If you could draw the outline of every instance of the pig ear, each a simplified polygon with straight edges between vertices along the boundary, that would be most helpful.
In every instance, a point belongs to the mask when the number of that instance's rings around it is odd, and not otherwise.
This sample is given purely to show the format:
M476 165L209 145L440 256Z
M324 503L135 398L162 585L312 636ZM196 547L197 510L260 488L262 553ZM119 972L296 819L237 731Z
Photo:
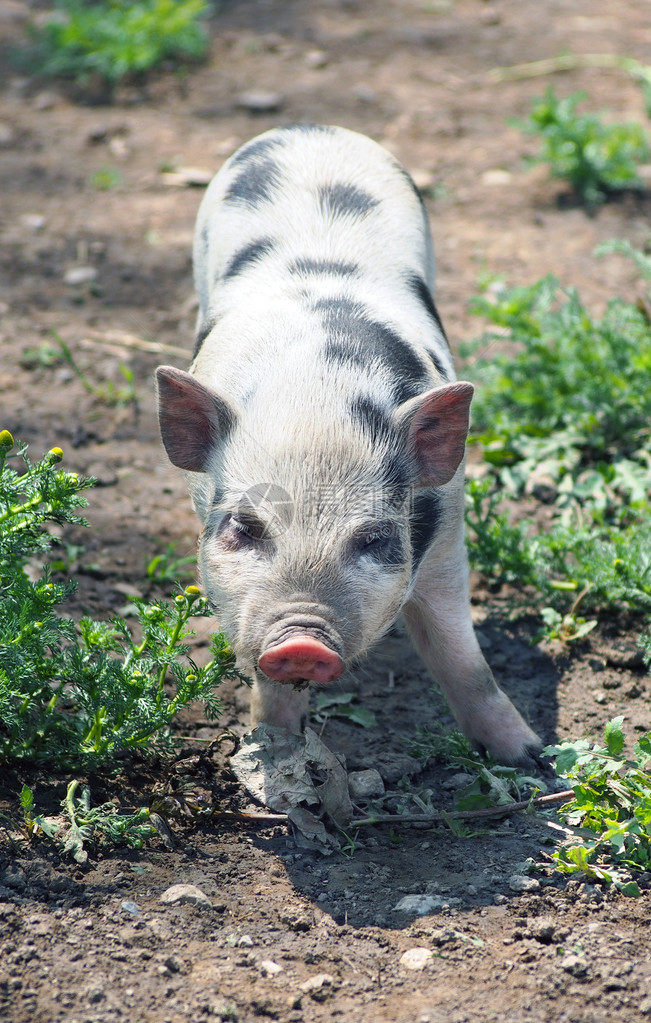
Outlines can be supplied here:
M185 470L202 473L207 470L214 447L233 427L237 419L237 413L227 400L199 382L188 373L166 365L156 370L158 397L158 413L161 436L169 458L173 464Z
M413 459L416 467L416 486L421 487L441 486L451 480L463 459L469 424L469 411L474 389L470 383L459 381L430 391L407 402L399 408L397 413L407 433L407 450Z

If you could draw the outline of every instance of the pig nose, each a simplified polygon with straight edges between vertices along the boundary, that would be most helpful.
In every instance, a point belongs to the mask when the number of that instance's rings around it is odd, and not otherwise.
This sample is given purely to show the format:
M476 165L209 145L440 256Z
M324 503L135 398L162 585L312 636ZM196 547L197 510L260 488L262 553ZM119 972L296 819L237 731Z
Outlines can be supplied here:
M306 635L291 637L281 644L266 651L260 658L258 663L261 670L270 678L277 681L287 682L307 680L324 683L334 681L343 673L345 665L341 657L318 640Z

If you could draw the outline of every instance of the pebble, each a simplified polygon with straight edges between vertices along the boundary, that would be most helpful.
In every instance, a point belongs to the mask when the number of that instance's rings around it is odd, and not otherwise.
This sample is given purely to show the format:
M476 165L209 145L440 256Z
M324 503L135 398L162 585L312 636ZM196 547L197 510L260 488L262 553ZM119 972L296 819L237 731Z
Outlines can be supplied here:
M253 939L248 935L242 935L239 939L237 943L239 947L253 947L254 943Z
M280 965L271 960L263 960L260 964L260 970L265 977L272 977L276 976L283 971L284 968Z
M60 102L60 97L58 93L49 90L45 90L37 94L33 100L32 105L35 110L41 112L50 110Z
M379 772L375 769L367 769L348 773L348 778L350 797L354 800L364 800L382 796L385 792L385 788L383 780Z
M92 282L97 278L97 271L94 267L88 266L71 267L64 275L64 283L70 286L77 286Z
M536 891L540 889L540 883L536 878L519 875L513 875L509 880L509 887L511 891L518 893L523 893Z
M320 69L328 65L329 59L327 53L321 50L309 50L305 56L305 62L307 67L313 69Z
M276 92L261 90L250 90L239 94L236 98L236 105L245 109L249 112L256 114L269 113L277 111L284 105L284 97L280 92Z
M412 179L416 187L421 194L425 193L434 188L436 181L433 173L424 169L412 169L410 172Z
M128 900L121 901L121 909L125 912L133 916L139 915L141 911L137 904L132 901Z
M21 225L27 229L36 232L43 230L46 224L46 219L43 215L32 213L22 214L20 219Z
M330 974L326 973L322 973L313 976L299 985L300 990L317 1001L324 1001L328 995L334 983L334 977Z
M588 971L588 967L585 959L573 953L569 953L563 957L560 963L561 969L570 974L576 977L585 977Z
M442 897L428 894L405 895L393 908L396 912L410 913L421 916L441 911L445 903Z
M213 171L201 168L193 167L180 167L173 171L162 173L161 178L166 185L174 187L206 187L210 182L213 176Z
M160 902L166 905L176 905L185 904L194 905L204 909L208 909L212 908L212 904L209 898L201 889L194 885L190 884L176 884L167 889L160 897Z
M95 462L88 466L86 474L96 479L96 485L100 487L105 486L114 486L118 481L118 477L114 469L102 462ZM131 588L130 593L133 593L133 588Z
M431 950L425 947L415 947L406 951L400 958L400 964L411 970L422 970L429 961L433 959L433 954Z
M16 140L16 133L12 126L6 122L0 122L0 146L10 146Z
M511 173L502 169L496 168L485 171L481 176L481 181L482 185L490 187L510 185L513 177Z

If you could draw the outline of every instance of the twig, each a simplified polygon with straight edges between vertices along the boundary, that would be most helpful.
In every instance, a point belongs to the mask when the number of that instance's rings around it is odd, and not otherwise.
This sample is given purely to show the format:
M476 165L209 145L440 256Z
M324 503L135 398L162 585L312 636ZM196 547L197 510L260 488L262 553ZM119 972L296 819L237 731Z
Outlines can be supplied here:
M233 811L213 809L209 812L208 816L222 820L240 823L264 824L273 825L287 824L289 819L287 814L277 814L258 812Z
M486 77L489 82L496 83L539 77L582 68L594 68L610 70L622 70L639 80L651 83L651 66L645 65L635 59L609 54L562 54L555 57L506 67L497 67L488 72Z
M81 347L101 347L114 350L116 346L124 348L133 348L138 350L155 354L164 354L180 356L189 358L192 354L190 349L175 346L153 341L149 341L132 334L112 330L104 333L90 336L83 338L80 343Z
M500 806L471 811L436 812L429 814L379 814L351 821L349 827L357 827L387 823L394 824L418 822L429 823L450 820L472 820L501 817L523 810L570 801L576 795L572 789L540 796L533 799L510 803Z

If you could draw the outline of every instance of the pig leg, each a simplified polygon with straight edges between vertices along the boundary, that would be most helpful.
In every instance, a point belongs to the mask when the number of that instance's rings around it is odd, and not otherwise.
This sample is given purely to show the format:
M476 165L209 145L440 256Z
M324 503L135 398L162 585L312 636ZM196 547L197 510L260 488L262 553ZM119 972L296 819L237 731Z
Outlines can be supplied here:
M309 699L309 690L307 686L300 690L289 684L268 680L255 671L251 699L251 716L252 726L263 723L284 728L296 734L301 734L307 723Z
M451 710L463 732L480 752L488 751L497 761L505 764L526 763L540 752L541 744L504 692L499 688L483 656L473 629L470 611L467 558L463 541L459 539L452 550L448 549L446 557L432 547L420 567L414 590L404 609L405 619L415 645L428 669L445 694Z

